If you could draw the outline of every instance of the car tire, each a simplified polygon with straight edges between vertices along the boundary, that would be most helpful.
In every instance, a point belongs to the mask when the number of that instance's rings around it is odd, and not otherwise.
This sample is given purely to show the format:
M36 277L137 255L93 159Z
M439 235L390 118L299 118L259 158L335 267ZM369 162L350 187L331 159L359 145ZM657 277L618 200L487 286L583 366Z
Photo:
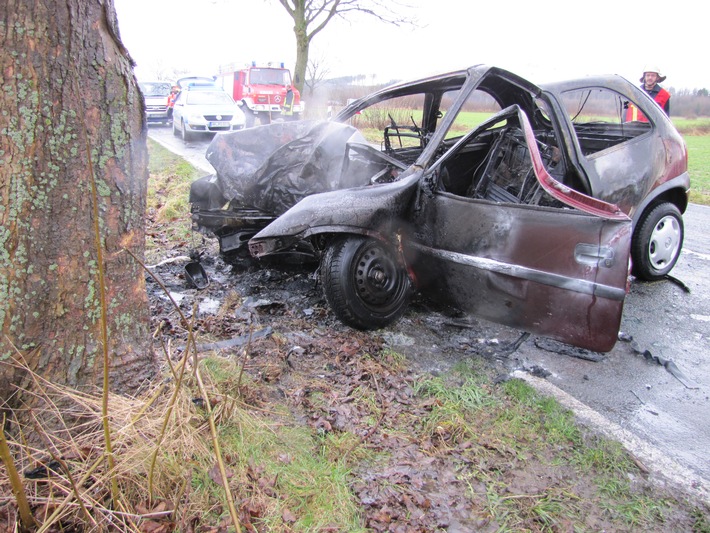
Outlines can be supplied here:
M354 328L365 330L382 328L398 320L406 310L412 295L412 285L405 269L387 246L376 240L368 238L351 236L335 240L323 256L320 268L320 277L326 299L336 315L343 323Z
M648 281L660 280L669 273L675 265L679 257L684 237L684 226L682 216L678 208L670 202L664 202L651 207L643 214L638 223L633 237L631 250L634 274L637 278Z
M181 119L181 137L184 142L190 142L194 140L194 135L192 132L188 132L183 119L182 121Z
M173 134L175 137L179 137L180 135L180 131L179 131L175 122L174 120L172 123L172 130Z

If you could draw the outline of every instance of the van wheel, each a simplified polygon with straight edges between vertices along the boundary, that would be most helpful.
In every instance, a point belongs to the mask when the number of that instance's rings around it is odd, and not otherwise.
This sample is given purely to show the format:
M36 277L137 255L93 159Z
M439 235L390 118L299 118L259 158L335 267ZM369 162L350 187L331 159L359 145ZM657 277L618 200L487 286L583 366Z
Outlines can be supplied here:
M637 226L633 237L631 250L634 275L640 279L650 281L661 279L670 272L678 260L684 239L684 226L681 213L675 205L669 202L665 202L655 206L643 214Z
M375 329L384 327L398 320L406 310L413 292L410 280L405 269L397 260L391 249L376 240L359 236L337 239L327 250L320 265L320 274L326 299L338 318L347 325L359 329Z

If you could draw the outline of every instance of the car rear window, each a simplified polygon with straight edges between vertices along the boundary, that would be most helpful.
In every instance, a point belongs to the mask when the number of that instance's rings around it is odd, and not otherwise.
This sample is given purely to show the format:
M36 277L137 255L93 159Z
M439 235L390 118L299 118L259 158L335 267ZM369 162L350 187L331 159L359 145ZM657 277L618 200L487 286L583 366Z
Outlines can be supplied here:
M601 87L589 87L562 92L562 102L573 126L581 149L585 156L590 157L607 149L630 140L647 132L652 128L648 122L626 122L627 107L630 103L624 96L609 89Z

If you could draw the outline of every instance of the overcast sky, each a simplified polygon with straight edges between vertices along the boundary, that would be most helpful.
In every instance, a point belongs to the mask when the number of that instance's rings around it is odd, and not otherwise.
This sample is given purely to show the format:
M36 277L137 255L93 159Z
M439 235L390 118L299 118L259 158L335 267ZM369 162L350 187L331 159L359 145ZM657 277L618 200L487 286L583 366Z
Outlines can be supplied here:
M650 2L623 0L482 0L399 0L413 7L406 12L419 21L417 26L394 27L365 16L351 17L350 21L335 20L311 41L311 59L317 59L329 70L329 77L364 74L376 84L395 79L410 79L485 63L505 68L535 83L588 75L617 73L636 83L646 65L655 65L668 78L663 86L679 89L710 88L707 52L708 20L695 0L675 0L655 9ZM154 78L158 72L181 71L199 75L215 74L220 64L281 61L292 70L296 59L292 20L277 0L115 0L122 40L137 63L136 74L141 81Z

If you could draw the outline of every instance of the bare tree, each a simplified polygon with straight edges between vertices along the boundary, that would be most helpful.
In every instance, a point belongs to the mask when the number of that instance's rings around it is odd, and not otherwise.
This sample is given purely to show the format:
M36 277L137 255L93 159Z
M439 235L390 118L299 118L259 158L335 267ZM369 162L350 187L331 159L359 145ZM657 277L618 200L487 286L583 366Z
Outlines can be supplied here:
M142 100L133 72L133 64L118 35L113 0L56 0L48 3L34 0L6 0L0 3L0 70L3 88L0 94L0 239L0 407L16 405L23 397L26 375L8 362L22 357L33 371L54 382L77 387L101 384L104 354L109 354L112 391L130 390L154 372L148 327L149 311L143 270L126 250L141 259L144 248L144 219L148 171L145 121Z
M278 0L294 21L294 32L296 39L297 54L294 75L294 84L299 91L303 90L308 60L310 43L315 36L325 28L328 23L336 17L346 18L355 14L361 14L374 17L385 23L396 25L411 23L411 19L397 15L396 9L409 7L390 0Z
M305 84L309 90L309 95L312 96L316 88L323 82L325 78L330 72L323 57L321 57L309 60L307 67L307 76L305 79Z

